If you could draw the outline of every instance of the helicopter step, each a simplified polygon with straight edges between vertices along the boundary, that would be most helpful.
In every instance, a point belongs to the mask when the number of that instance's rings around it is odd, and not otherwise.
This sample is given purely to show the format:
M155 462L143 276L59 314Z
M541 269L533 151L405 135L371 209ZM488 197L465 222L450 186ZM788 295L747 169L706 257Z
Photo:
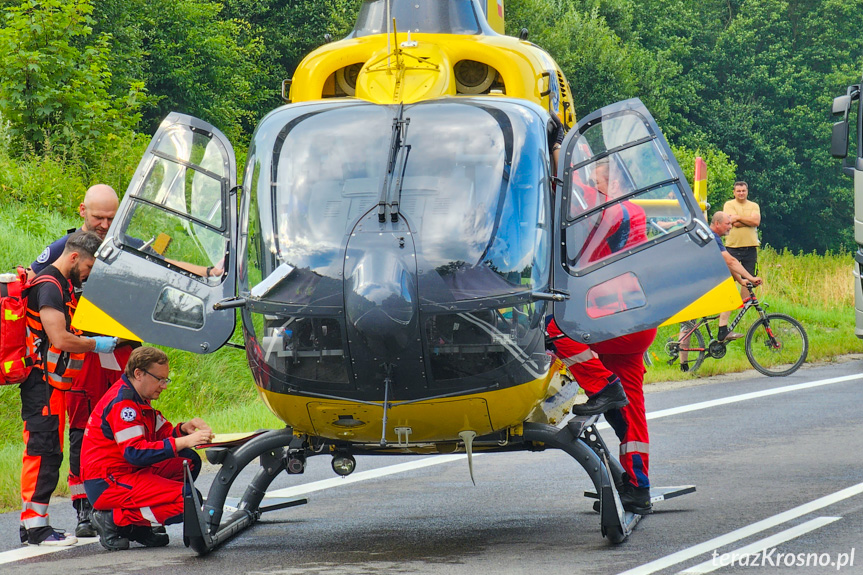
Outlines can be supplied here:
M651 503L655 503L678 497L687 494L692 493L696 491L696 485L685 485L683 486L651 487L650 493L651 495ZM597 492L587 491L583 494L586 498L599 499ZM598 512L598 502L594 504L594 510Z
M651 503L653 504L690 493L696 492L696 488L693 484L684 486L656 487L651 487ZM632 531L636 525L644 516L624 510L624 521L625 527L628 532ZM587 498L600 499L599 495L595 492L585 491L584 496ZM602 505L601 501L595 501L593 505L593 510L600 513L602 512Z

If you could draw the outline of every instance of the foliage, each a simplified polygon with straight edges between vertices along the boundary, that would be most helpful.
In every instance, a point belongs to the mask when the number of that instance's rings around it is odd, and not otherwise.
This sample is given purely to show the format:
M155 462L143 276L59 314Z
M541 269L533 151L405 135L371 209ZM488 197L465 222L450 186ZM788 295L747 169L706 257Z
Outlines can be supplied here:
M90 163L113 139L129 134L138 122L143 86L139 83L130 84L124 94L112 97L108 93L111 83L111 74L108 66L110 37L106 34L92 35L92 0L25 0L6 7L4 25L0 30L0 113L9 123L9 133L20 151L32 150L39 154L49 147L63 147L68 160Z
M728 156L721 151L711 147L701 150L694 150L684 147L678 147L672 146L676 158L691 187L694 185L694 173L695 157L702 157L707 167L707 186L708 216L721 209L725 201L731 198L731 191L736 178L736 165Z
M844 93L846 86L860 80L863 48L863 2L780 0L705 0L696 4L682 0L512 0L507 3L507 27L512 35L524 26L532 32L531 39L549 51L571 82L579 116L624 98L639 96L655 116L667 138L680 149L721 151L738 170L734 178L749 181L751 198L762 205L761 233L765 242L795 250L852 248L850 216L853 201L850 182L840 174L839 163L828 156L831 97ZM712 204L718 209L731 187L716 188L708 179Z

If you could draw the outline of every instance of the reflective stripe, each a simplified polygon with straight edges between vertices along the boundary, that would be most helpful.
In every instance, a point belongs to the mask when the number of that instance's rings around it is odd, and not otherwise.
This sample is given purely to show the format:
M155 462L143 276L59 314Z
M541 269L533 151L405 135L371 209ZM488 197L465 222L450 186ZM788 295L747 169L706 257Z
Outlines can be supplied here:
M161 525L156 518L150 507L144 507L140 508L140 512L143 518L151 522L151 526Z
M83 484L70 484L69 487L70 494L74 496L77 495L86 495L86 493Z
M130 427L119 431L115 433L115 441L119 444L123 442L127 441L136 437L143 436L145 433L145 428L141 425L137 425L139 426Z
M30 501L23 501L22 511L32 510L41 515L47 515L48 511L49 504L43 504Z
M589 349L584 351L568 357L562 359L563 363L568 367L578 363L589 361L593 359L598 358L598 355L592 350Z
M30 529L35 528L49 526L49 519L47 515L42 516L31 517L26 519L22 519L21 522L26 529Z
M158 431L167 421L161 414L157 414L155 430Z
M628 442L620 445L620 455L624 455L628 453L649 453L649 443L633 441L634 442Z

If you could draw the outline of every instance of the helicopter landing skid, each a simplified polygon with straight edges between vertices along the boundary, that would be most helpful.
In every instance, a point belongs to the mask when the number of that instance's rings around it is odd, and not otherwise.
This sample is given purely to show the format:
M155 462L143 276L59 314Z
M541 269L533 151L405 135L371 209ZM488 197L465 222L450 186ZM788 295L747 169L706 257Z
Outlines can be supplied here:
M213 481L206 501L202 503L195 487L191 473L186 463L184 497L184 543L200 555L206 554L253 524L259 519L262 513L308 503L308 498L279 499L266 506L260 506L267 488L280 473L286 470L285 449L299 449L302 445L302 439L295 436L290 428L279 430L272 430L255 437L235 448L214 450L207 453L210 462L221 464L219 471ZM228 500L228 493L234 481L246 466L260 456L260 467L240 499ZM220 520L227 507L233 513L224 521Z
M566 452L582 466L593 482L597 494L601 525L601 533L613 543L621 543L626 539L638 521L640 517L631 517L624 511L615 487L615 481L622 477L623 469L617 460L611 456L595 426L598 416L584 416L571 418L565 426L559 428L551 425L539 423L525 423L523 434L524 440L539 442Z

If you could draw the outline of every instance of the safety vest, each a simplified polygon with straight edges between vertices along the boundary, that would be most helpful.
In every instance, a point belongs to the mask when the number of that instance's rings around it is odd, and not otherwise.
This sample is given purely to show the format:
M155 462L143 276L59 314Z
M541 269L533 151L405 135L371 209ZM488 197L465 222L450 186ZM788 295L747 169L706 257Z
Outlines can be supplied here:
M36 365L40 365L45 373L47 383L56 388L63 391L70 389L75 377L79 374L82 369L86 352L69 352L61 350L49 342L42 323L40 309L34 310L27 307L27 352ZM53 283L60 289L65 305L66 326L70 325L77 304L77 300L72 292L64 290L56 279L49 275L40 275L32 281L28 288L41 283ZM81 335L80 331L70 327L70 331L76 335Z

